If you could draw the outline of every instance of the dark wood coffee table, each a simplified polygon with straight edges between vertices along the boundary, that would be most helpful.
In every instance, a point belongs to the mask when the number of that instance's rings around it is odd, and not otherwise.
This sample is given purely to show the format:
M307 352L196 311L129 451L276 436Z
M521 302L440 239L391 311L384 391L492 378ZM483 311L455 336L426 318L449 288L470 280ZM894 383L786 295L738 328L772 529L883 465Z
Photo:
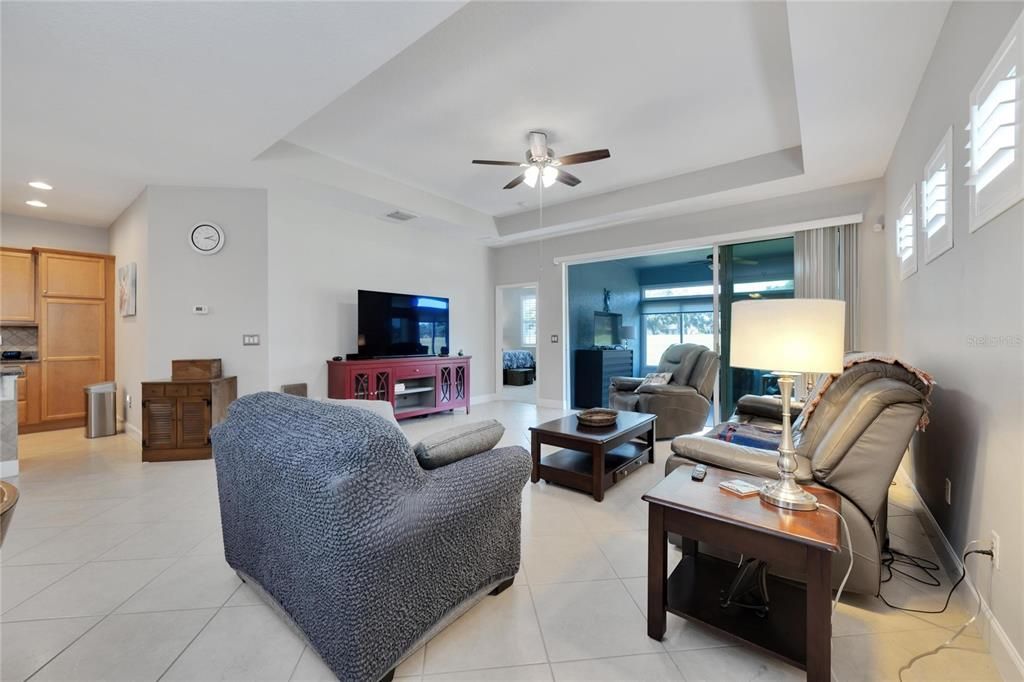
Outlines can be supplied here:
M620 411L615 425L608 427L587 427L580 424L575 414L531 427L533 467L531 481L536 484L540 479L590 493L598 503L603 500L605 490L642 465L645 454L649 463L654 463L655 425L656 415ZM541 458L541 444L547 444L566 448Z
M807 680L830 681L831 627L831 555L840 549L839 519L828 510L809 511L789 511L762 502L758 496L741 498L717 487L721 481L738 478L760 485L762 479L709 467L705 481L698 483L690 479L692 466L679 467L642 497L649 503L648 636L660 641L666 632L666 611L684 618L701 622L807 671ZM720 595L728 588L737 571L736 564L697 552L697 541L767 561L768 565L806 576L806 585L772 576L768 577L769 610L763 618L746 609L720 607ZM682 535L684 557L670 576L666 576L667 533ZM840 502L837 492L818 488L807 488L821 503L838 510Z

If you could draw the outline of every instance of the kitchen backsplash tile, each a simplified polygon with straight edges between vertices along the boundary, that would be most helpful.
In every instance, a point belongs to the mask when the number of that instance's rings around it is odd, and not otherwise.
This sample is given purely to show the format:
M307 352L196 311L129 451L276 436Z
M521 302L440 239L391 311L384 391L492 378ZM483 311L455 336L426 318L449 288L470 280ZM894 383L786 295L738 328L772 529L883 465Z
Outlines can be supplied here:
M7 351L20 351L24 353L30 353L37 356L38 342L38 327L8 326L0 326L0 350Z

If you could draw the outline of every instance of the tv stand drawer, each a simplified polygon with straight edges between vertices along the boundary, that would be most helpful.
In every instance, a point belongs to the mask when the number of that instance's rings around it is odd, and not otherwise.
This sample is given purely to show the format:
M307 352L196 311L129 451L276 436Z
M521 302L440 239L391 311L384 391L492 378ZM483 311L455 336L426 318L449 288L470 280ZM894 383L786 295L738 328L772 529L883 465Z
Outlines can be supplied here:
M419 378L429 376L433 376L435 372L435 368L432 363L431 365L416 365L404 366L400 365L395 368L395 378L399 380L404 379Z

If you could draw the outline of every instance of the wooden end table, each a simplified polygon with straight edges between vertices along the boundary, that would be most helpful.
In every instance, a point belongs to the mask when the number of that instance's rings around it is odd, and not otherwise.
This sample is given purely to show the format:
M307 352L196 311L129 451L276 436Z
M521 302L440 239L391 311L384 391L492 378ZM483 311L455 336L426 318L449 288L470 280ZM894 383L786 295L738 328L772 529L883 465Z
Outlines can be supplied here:
M605 490L640 466L645 455L649 463L654 463L655 427L656 415L620 411L616 424L609 427L587 427L580 424L575 414L531 427L533 468L530 480L535 483L542 479L589 493L600 503L603 499ZM547 444L566 448L541 458L541 444Z
M756 496L741 498L718 488L721 481L738 478L759 485L763 479L709 467L704 482L691 481L692 466L679 467L642 497L649 503L648 636L660 641L666 631L666 611L704 624L805 670L809 681L829 682L831 655L831 555L840 550L839 518L829 511L790 511L764 503ZM697 541L766 561L769 565L805 574L807 586L773 576L767 577L770 608L763 618L746 609L721 608L720 597L738 571L735 563L697 552ZM667 533L682 535L684 557L670 577L666 575ZM841 502L836 492L819 488L807 488L824 504L838 510Z

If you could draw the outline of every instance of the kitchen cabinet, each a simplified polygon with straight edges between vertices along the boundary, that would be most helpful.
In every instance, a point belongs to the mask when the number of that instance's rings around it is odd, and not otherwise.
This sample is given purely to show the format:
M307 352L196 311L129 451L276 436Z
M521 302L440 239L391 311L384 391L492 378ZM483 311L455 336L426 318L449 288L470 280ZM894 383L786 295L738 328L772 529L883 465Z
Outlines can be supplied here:
M32 251L19 249L3 248L0 252L0 323L11 325L33 325L36 320L36 261Z

